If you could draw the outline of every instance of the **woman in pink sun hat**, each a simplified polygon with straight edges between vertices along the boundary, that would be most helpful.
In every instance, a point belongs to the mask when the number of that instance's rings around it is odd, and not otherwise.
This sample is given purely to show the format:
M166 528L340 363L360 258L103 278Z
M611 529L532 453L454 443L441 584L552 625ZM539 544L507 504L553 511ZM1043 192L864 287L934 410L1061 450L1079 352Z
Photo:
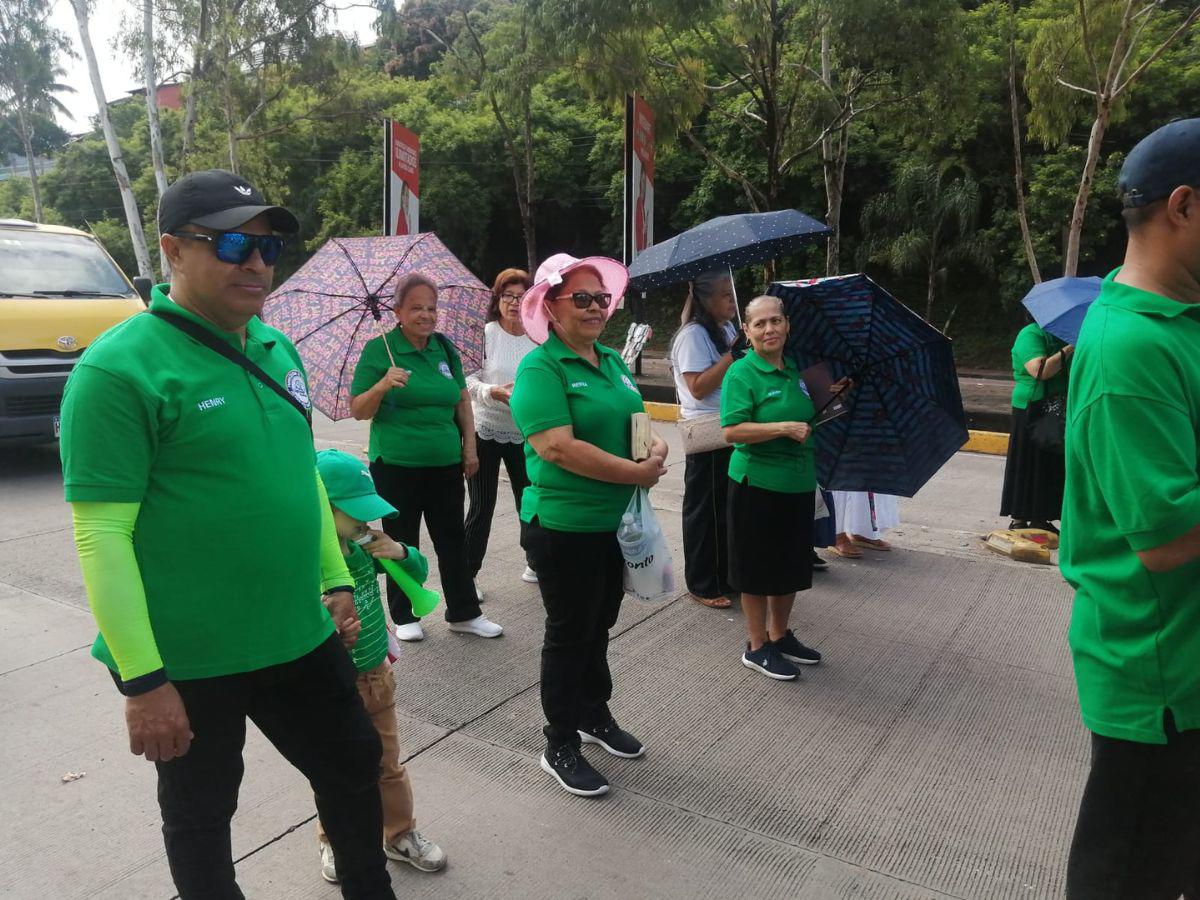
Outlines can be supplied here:
M595 797L608 792L608 782L580 753L581 743L597 744L615 757L636 758L644 753L642 742L618 726L608 706L613 691L607 656L609 630L616 622L623 596L624 562L615 534L635 489L653 487L666 471L667 444L655 434L649 458L639 463L632 459L630 415L645 412L641 395L619 353L596 342L628 285L628 272L620 262L601 257L576 258L560 253L543 262L521 304L526 332L537 345L519 365L510 404L514 419L525 438L529 485L521 498L522 544L536 573L547 616L541 659L541 699L546 721L547 748L539 763L569 794Z

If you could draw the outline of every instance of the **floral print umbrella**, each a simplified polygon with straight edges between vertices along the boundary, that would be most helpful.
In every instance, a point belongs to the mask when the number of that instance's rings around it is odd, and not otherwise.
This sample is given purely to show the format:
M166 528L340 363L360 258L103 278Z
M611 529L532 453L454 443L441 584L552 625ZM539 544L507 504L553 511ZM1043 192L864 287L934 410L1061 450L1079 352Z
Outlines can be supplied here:
M331 239L290 278L267 298L262 319L291 338L306 365L313 404L333 420L350 417L349 390L355 367L366 342L397 325L391 302L397 281L410 273L423 273L438 285L438 330L457 345L466 373L481 366L483 329L491 292L451 253L434 233L400 236Z

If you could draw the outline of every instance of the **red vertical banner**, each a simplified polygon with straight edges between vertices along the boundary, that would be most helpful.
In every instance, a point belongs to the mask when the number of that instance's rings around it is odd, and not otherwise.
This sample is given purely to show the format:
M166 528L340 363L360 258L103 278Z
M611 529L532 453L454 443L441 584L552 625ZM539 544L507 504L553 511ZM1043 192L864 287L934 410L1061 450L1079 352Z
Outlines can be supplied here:
M639 95L627 95L625 119L624 254L626 264L631 264L638 254L654 244L653 225L653 213L655 146L654 137L655 119L653 110Z
M386 163L384 205L384 235L416 234L419 230L419 183L420 149L418 136L394 120L385 120L385 159Z

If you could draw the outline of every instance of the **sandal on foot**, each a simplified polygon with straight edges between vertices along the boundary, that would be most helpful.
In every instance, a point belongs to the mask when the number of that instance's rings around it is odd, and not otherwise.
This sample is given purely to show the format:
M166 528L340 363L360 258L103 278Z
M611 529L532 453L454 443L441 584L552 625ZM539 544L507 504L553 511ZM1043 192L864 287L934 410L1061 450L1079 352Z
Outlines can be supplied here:
M892 546L887 542L883 540L873 539L866 538L858 535L853 535L852 540L855 545L865 547L880 552L887 552L892 550Z
M704 598L689 592L689 596L696 602L709 608L718 609L726 609L731 608L732 604L729 598L723 596L715 598Z

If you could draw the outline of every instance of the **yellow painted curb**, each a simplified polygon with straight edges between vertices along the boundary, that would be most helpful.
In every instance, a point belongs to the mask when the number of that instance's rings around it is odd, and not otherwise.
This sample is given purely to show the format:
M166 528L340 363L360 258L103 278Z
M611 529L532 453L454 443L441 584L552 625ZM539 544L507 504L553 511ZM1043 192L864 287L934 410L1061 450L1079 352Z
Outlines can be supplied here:
M964 451L1003 456L1007 455L1009 439L1008 434L971 430L967 444L962 448ZM650 418L657 421L674 422L680 419L680 408L678 404L651 402L646 402L645 407Z
M1008 451L1009 434L971 430L969 434L969 440L962 450L969 452L1006 456Z

